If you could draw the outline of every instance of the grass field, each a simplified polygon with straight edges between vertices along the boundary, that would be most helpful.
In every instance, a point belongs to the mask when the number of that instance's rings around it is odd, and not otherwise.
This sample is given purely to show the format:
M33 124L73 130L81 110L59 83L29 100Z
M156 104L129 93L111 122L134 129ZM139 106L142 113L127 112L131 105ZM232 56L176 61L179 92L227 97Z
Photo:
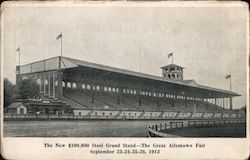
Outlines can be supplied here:
M4 121L4 136L7 137L147 137L147 126L155 124L169 122L165 120L159 121L123 121L105 120L72 121L68 120L66 121ZM232 125L215 127L201 128L195 128L171 129L166 133L177 135L183 137L245 137L246 131L245 125L241 124L236 124Z
M173 129L162 131L166 133L183 137L246 137L246 128L245 124L230 124L228 125L220 126L216 126L191 128L183 128Z
M11 137L147 137L147 126L153 124L161 122L167 122L165 121L109 121L104 120L100 121L4 121L4 136Z

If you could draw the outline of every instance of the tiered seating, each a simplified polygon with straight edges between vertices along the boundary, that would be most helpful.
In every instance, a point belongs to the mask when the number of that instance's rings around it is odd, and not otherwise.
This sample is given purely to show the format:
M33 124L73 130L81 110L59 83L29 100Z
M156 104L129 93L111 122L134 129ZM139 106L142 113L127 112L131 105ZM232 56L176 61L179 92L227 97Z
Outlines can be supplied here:
M141 98L141 105L139 105L139 98L135 96L126 95L122 95L121 97L123 101L125 101L129 104L133 106L134 106L140 110L149 111L158 111L159 109L152 105L149 105L149 104L145 102L143 98Z
M94 100L93 104L92 101L92 97L88 96L90 95L85 94L80 91L69 89L64 89L64 97L67 97L85 106L89 106L89 108L94 109L106 109L105 106L109 105L107 104L106 104L95 99ZM110 105L109 107L111 107Z
M172 110L173 108L171 103L172 102L167 99L163 98L164 99L161 98L157 101L159 102L159 106L162 107L163 110Z
M120 98L119 105L118 103L118 99L117 95L108 94L102 93L96 93L94 98L105 103L109 104L113 106L117 109L122 110L138 110L138 107L136 106L134 106L130 104L121 97Z
M89 107L81 103L76 101L76 100L71 98L71 96L64 95L62 100L67 102L71 107L71 108L76 109L91 109Z
M221 112L232 113L232 111L228 109L224 109L221 107L217 105L210 103L207 104L207 102L198 101L200 102L198 102L199 108L201 108L201 110L205 112L205 111L208 112L206 111L215 112Z
M122 94L119 95L119 104L118 101L118 94L109 92L99 92L97 91L94 93L87 90L78 90L74 89L64 88L64 95L63 100L68 102L73 108L86 109L100 109L117 110L146 111L144 112L153 111L151 112L158 111L177 111L189 113L192 112L199 112L204 113L213 112L229 113L233 112L227 109L224 109L214 104L209 103L201 101L192 101L190 100L186 101L182 99L174 99L174 108L172 105L172 100L167 98L158 98L158 107L157 104L157 99L153 97L145 96L141 96L141 105L139 105L139 99L138 95L134 95ZM196 107L194 107L195 105L196 103Z

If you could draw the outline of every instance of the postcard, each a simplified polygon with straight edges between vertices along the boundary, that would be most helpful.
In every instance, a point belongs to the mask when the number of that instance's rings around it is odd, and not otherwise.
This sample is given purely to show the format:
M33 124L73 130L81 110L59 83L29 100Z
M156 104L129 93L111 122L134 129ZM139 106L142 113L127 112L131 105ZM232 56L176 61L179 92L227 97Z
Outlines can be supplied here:
M74 1L47 1L41 2L17 1L15 2L4 2L1 7L1 134L1 153L4 159L148 159L247 159L249 155L249 22L249 8L246 2L151 2L147 1L133 2L90 1L86 2Z

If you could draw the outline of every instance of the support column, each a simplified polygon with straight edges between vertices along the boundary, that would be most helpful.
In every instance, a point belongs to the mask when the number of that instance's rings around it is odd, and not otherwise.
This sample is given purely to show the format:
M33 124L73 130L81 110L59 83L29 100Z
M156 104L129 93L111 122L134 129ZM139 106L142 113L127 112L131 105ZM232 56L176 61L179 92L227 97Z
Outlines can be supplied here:
M46 88L45 79L46 79L45 76L46 78L45 73L43 77L45 77L43 78L44 90L44 96L46 93Z
M57 73L58 79L57 77L58 81L57 92L57 97L58 99L62 99L63 93L63 89L62 84L63 78L62 77L63 75L61 74L63 74L61 70L60 69Z
M44 74L41 74L41 93L44 93Z
M172 107L175 107L175 101L176 95L174 93L172 100Z
M39 77L40 81L39 88L40 93L42 93L42 77L43 76L39 75L40 79Z
M199 104L198 106L198 101L196 96L195 100L196 99L195 105L196 103L196 108L198 108Z
M209 99L207 99L206 106L207 110L208 109L209 101Z
M223 110L225 108L225 104L224 100L225 102L224 98L222 98L223 102L222 100L223 104L222 103Z
M50 81L51 83L50 79L51 75L49 73L48 76L48 95L50 98L51 94L51 86L50 88L51 84Z
M120 92L121 88L120 87L117 95L117 103L119 106L120 102Z
M187 108L187 97L185 95L185 108Z
M233 107L232 106L232 96L230 96L230 109L231 111Z
M226 98L226 108L227 110L229 105L228 104L228 98Z
M161 93L157 92L156 95L156 99L157 107L159 107L159 103L158 98L159 100L159 94Z
M52 84L53 86L52 92L54 93L52 95L54 99L55 97L55 74L54 72L52 76L53 76Z
M140 107L141 105L141 90L138 90L139 100L138 99L139 103L138 101Z

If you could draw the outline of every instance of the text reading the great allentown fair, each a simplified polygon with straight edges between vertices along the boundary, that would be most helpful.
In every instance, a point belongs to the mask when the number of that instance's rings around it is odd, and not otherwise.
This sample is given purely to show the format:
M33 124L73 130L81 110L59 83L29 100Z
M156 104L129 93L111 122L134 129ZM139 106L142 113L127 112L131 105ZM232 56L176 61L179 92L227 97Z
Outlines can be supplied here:
M101 154L159 154L166 149L196 148L197 148L201 149L206 147L207 146L203 143L160 143L162 144L155 143L151 144L143 143L44 143L44 147L47 149L51 148L55 148L60 149L60 148L75 149L81 149L89 151L90 154L98 155Z

